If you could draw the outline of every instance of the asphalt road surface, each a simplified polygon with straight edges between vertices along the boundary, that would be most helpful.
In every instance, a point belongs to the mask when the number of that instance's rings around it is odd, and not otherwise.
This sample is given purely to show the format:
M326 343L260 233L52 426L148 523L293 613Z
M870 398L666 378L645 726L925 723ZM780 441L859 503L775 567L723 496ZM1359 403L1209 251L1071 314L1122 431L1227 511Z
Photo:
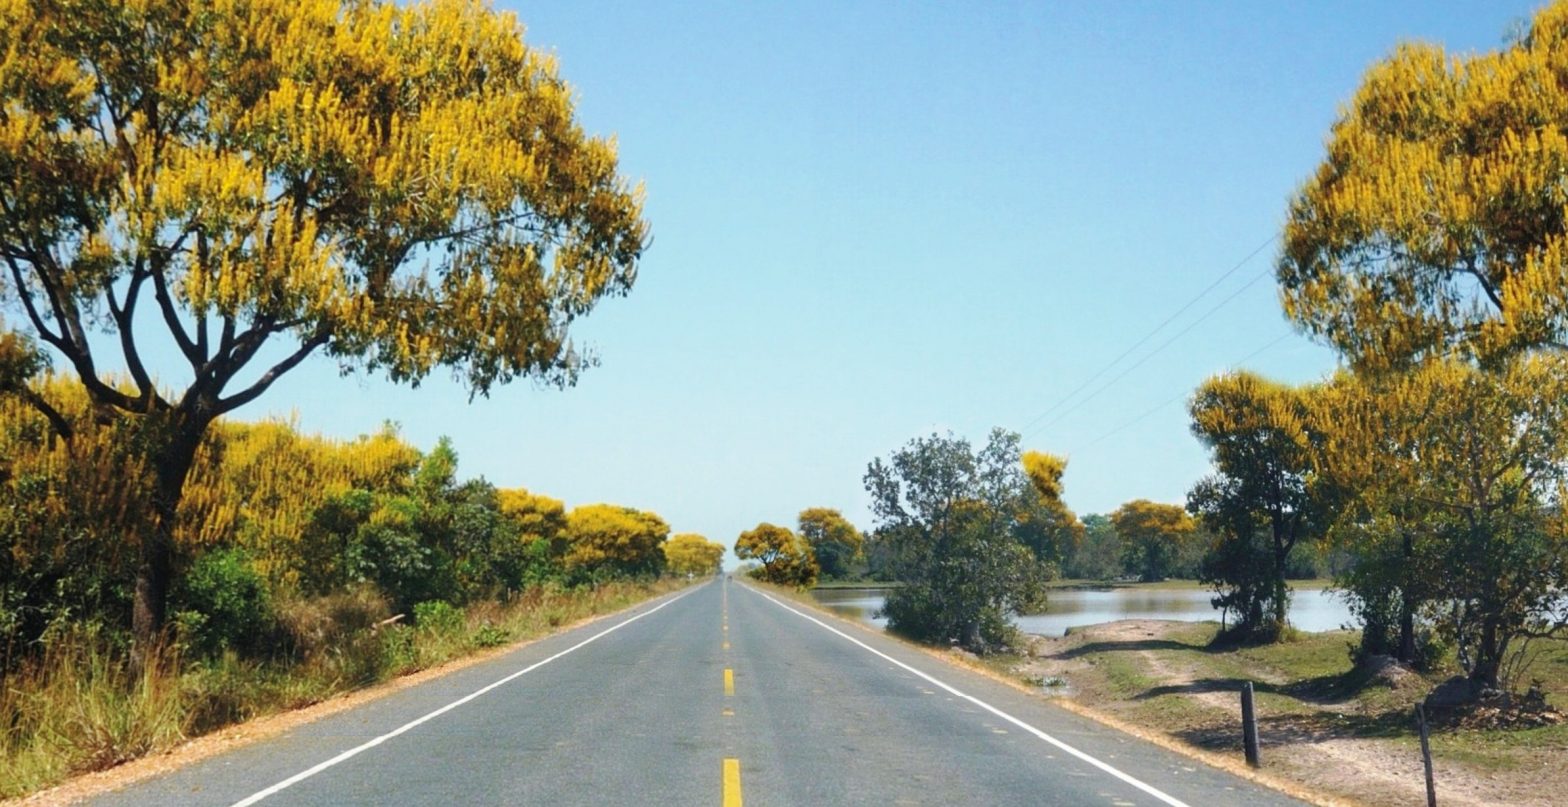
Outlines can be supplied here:
M97 798L96 805L725 805L1203 805L1274 805L1300 802L1061 710L1042 700L746 585L720 578L263 741Z

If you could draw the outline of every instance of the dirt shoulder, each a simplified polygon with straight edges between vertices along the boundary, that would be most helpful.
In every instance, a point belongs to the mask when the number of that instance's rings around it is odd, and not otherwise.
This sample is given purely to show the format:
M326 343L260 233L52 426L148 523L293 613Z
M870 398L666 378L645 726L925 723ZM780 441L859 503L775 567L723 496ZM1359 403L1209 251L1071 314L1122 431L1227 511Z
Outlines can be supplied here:
M1295 641L1262 647L1215 650L1209 646L1218 627L1210 623L1133 620L1086 627L1059 638L1034 637L1029 654L987 660L997 669L1026 683L1056 692L1067 701L1199 752L1241 758L1239 686L1244 679L1255 682L1264 771L1313 791L1365 805L1401 805L1425 802L1424 779L1412 709L1443 676L1425 677L1396 666L1373 674L1353 670L1348 651L1354 632L1305 634ZM1550 805L1568 791L1568 724L1521 729L1479 729L1456 726L1436 726L1432 740L1439 800L1446 805ZM1568 645L1545 648L1535 670L1555 705L1568 701Z

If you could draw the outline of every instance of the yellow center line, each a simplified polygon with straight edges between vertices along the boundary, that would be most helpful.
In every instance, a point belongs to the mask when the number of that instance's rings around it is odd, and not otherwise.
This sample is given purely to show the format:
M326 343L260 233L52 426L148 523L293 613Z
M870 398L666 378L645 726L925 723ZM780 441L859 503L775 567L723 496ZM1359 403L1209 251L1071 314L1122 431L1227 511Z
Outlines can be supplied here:
M740 778L740 766L737 758L725 758L723 762L723 781L722 790L723 796L722 801L723 807L742 807L742 802Z
M730 644L728 641L724 641L722 647L725 651L730 649Z
M732 668L726 668L724 671L724 688L726 696L734 696L734 677Z

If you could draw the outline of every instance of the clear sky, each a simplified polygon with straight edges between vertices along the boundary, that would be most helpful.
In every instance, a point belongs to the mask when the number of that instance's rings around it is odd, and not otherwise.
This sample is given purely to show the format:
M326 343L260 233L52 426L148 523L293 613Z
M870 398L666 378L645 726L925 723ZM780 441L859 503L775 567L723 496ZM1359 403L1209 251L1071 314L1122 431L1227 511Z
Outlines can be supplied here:
M1287 381L1314 379L1333 367L1333 355L1292 332L1281 317L1271 272L1287 198L1319 162L1327 130L1367 66L1405 39L1437 41L1458 52L1495 49L1537 3L1506 0L1479 2L666 3L574 2L509 4L527 25L530 45L556 51L587 130L619 136L624 174L645 181L653 239L631 296L605 302L574 332L603 362L564 393L521 382L476 402L442 376L413 391L370 378L340 378L328 360L307 363L240 416L295 413L303 429L351 437L393 418L421 448L451 435L466 473L564 498L570 506L603 500L657 511L675 527L726 543L761 520L790 524L803 507L835 506L866 528L865 464L916 436L947 428L978 441L995 425L1025 432L1024 446L1069 455L1065 498L1078 513L1106 512L1135 497L1180 503L1208 461L1186 426L1185 398L1206 376L1238 364ZM1063 405L1061 400L1254 251L1258 252L1169 325Z

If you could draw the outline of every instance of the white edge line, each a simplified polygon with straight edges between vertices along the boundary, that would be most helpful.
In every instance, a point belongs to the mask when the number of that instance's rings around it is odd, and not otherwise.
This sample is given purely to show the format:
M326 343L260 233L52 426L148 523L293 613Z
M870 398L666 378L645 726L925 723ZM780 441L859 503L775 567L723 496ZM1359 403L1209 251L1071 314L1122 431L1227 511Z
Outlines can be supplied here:
M694 592L698 587L693 588L654 607L616 624L568 648L513 673L442 707L430 712L395 729L337 755L237 802L231 807L249 807L281 791L408 731L453 709L471 701L511 681L589 644L629 624L654 613Z
M890 656L814 617L788 605L763 592L743 586L779 606L825 629L834 634L954 695L970 702L1067 753L1138 789L1174 807L1190 807L1186 803L1078 749L1063 742L1033 726L912 666Z

